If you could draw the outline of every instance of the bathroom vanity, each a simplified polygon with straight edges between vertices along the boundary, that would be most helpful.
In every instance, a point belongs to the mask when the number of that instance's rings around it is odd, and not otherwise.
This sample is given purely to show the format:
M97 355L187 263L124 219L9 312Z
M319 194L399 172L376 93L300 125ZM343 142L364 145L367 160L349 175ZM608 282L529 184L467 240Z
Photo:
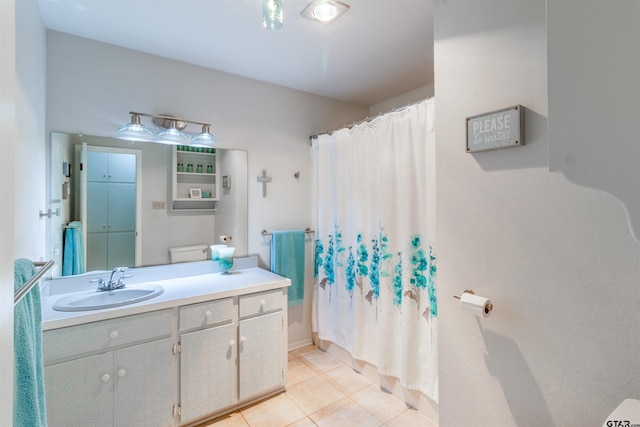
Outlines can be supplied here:
M43 298L43 344L48 426L129 426L170 427L196 424L284 390L287 372L287 290L290 280L258 268L245 268L228 275L209 273L152 281L165 289L161 295L138 303L101 310L62 312L51 309L55 302L69 295L52 292Z

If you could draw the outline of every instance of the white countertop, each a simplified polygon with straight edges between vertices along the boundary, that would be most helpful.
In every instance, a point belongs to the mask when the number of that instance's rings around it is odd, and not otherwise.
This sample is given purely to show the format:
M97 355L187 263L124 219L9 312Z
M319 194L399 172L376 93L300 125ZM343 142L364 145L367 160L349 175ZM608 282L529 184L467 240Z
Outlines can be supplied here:
M216 299L269 290L290 286L290 280L260 268L255 267L235 270L230 275L224 275L218 272L161 280L157 280L136 284L126 285L131 288L145 284L153 284L162 286L165 290L162 294L154 298L137 303L113 308L87 311L65 312L57 311L52 308L56 301L69 294L42 294L42 326L44 331L74 325L169 308Z

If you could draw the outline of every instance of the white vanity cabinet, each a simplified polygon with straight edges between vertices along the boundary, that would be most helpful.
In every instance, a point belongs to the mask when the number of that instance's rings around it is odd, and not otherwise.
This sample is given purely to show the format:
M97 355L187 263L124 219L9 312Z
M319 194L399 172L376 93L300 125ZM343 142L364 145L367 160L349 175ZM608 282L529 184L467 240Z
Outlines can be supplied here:
M239 296L239 396L240 400L249 399L267 390L273 389L284 385L286 376L287 362L286 348L287 344L286 327L286 296L281 289Z
M231 297L217 300L180 307L179 321L180 335L180 394L181 400L180 421L184 423L237 403L237 320L236 307Z
M199 276L190 282L176 281L176 286L195 288L199 282L209 293L162 301L158 296L162 309L153 311L153 304L141 305L137 314L90 322L61 325L44 331L43 340L48 425L52 427L67 426L127 427L132 426L165 427L192 426L284 390L287 360L287 292L288 280L256 268L230 278L219 275ZM231 280L254 277L257 283L249 286ZM165 294L172 292L170 281L164 281ZM227 289L220 285L222 279L231 283ZM107 313L116 317L118 309ZM211 287L223 288L215 292L210 291Z
M43 337L47 417L49 426L139 426L160 427L173 425L173 370L174 363L172 329L173 317L171 309L45 331Z
M180 307L180 369L181 423L187 423L248 402L265 395L283 389L286 376L287 353L286 348L286 290L278 289Z

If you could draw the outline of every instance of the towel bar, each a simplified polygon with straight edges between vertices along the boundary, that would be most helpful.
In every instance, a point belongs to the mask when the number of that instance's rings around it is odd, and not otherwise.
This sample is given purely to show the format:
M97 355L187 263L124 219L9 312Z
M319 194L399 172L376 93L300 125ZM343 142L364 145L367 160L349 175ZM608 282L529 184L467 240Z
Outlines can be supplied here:
M41 267L36 273L24 286L14 293L14 306L27 294L46 272L54 265L54 261L52 260L46 262L34 262L34 266Z
M272 235L272 232L268 232L268 231L263 229L261 232L262 236L265 236ZM314 233L316 232L308 227L303 231L308 234Z

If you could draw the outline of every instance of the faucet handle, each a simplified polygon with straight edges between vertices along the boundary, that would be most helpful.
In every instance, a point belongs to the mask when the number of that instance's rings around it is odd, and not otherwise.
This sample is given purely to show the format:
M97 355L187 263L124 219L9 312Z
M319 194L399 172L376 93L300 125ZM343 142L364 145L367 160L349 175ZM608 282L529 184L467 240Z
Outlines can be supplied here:
M117 283L117 287L120 288L125 286L124 279L132 277L132 275L124 275L119 278Z
M106 285L104 279L100 278L98 278L90 280L90 283L98 283L97 291L102 291L106 289Z

